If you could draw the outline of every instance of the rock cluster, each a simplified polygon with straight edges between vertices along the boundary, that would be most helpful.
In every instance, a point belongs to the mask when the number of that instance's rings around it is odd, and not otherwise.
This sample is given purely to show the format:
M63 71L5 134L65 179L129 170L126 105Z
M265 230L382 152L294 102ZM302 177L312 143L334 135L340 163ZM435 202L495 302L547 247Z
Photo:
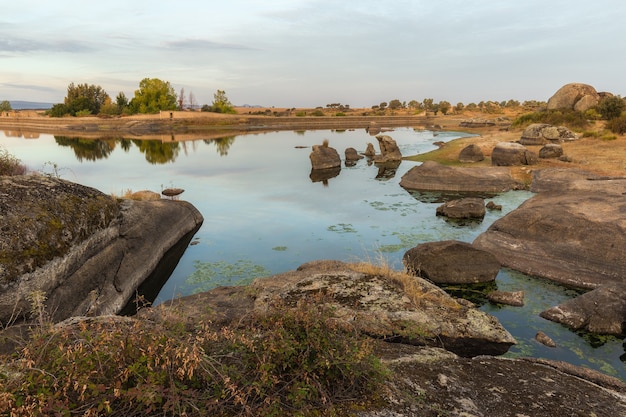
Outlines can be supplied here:
M525 145L543 145L549 143L557 143L576 140L578 138L574 132L567 128L562 126L555 126L548 124L530 124L523 132L520 139L520 144Z
M511 142L499 142L493 149L491 157L492 165L497 166L507 166L530 165L536 164L538 160L537 154L527 149L526 147L519 143Z

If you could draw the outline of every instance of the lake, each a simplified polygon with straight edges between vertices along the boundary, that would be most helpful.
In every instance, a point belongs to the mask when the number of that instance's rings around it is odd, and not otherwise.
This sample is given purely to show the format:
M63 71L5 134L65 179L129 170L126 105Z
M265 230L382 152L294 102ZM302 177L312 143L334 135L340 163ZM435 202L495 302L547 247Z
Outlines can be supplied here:
M255 278L291 270L308 261L319 259L384 262L399 270L403 269L401 259L405 251L420 243L451 239L471 242L494 221L517 207L533 194L525 191L507 192L489 199L503 206L503 211L488 211L483 222L460 225L434 215L442 196L411 194L399 186L400 177L417 163L404 160L396 170L383 172L363 158L353 167L343 166L338 176L322 181L311 180L310 147L327 139L343 158L345 148L353 147L362 153L370 141L378 149L377 140L363 129L342 131L328 130L286 131L233 136L215 140L169 142L116 139L97 140L74 137L57 137L48 134L9 136L0 132L0 144L31 169L96 188L108 194L123 195L128 191L151 190L156 192L173 187L186 189L181 198L195 205L204 216L204 223L153 303L158 304L170 299L210 289L218 285L237 285ZM626 356L622 340L612 337L598 338L576 333L539 317L540 312L575 295L571 290L503 268L497 278L498 289L508 291L525 290L527 304L521 308L482 304L481 309L495 315L519 342L506 356L531 356L565 361L589 367L626 380ZM468 134L397 128L385 133L394 138L404 156L435 150L434 141L446 142ZM535 333L541 329L558 343L558 348L548 348L534 341Z

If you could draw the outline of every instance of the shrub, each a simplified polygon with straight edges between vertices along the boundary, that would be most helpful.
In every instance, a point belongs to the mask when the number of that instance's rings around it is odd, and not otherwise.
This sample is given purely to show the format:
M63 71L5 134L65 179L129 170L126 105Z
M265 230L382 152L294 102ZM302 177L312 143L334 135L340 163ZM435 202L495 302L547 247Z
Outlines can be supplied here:
M278 305L265 314L255 313L229 328L213 329L209 323L200 323L190 330L182 320L172 319L157 324L126 318L98 318L52 329L36 332L17 357L0 370L0 415L56 415L192 416L203 415L230 416L309 415L336 411L353 401L373 401L387 375L379 360L373 355L370 341L334 319L330 310L311 302L292 308Z
M614 133L621 135L626 134L626 116L620 116L622 117L615 118L607 122L606 127Z
M0 147L0 175L22 175L27 172L27 168L23 165L19 159L8 153L6 149Z
M626 102L619 96L611 96L607 97L600 101L596 108L598 113L606 120L611 120L619 117L626 106Z
M588 126L588 121L585 113L572 110L550 110L538 111L521 115L511 125L515 127L525 126L534 123L544 123L554 125L561 125L566 126L572 129L583 129Z
M310 114L313 116L324 116L324 112L323 111L318 109L319 110L315 110Z

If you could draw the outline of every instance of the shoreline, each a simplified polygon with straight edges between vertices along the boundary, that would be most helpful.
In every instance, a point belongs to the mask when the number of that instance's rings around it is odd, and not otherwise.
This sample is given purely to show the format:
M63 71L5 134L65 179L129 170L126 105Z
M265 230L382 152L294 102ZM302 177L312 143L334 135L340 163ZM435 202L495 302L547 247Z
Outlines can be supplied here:
M519 113L503 114L468 113L443 115L402 115L374 116L370 115L274 116L243 114L223 114L204 112L173 111L154 115L139 115L105 118L93 116L81 117L51 118L34 112L16 112L12 117L0 117L0 129L8 136L17 137L36 138L40 133L89 139L126 139L157 140L163 142L178 142L198 140L211 140L240 135L277 131L330 129L334 130L365 129L373 136L396 127L409 127L439 131L453 131L465 133L469 135L450 142L441 148L420 156L420 159L433 159L445 164L478 167L491 166L491 151L497 142L514 142L520 139L524 128L510 128L509 124ZM578 169L621 178L626 176L626 161L619 155L626 155L626 135L617 136L615 140L603 140L596 137L585 137L580 133L577 141L561 143L565 154L572 160L568 162L551 159L540 159L537 164L512 168L525 176L538 169L547 168ZM463 146L475 144L481 147L486 158L483 162L464 164L458 163L458 154ZM497 120L505 116L502 124L471 127L461 126L461 122L473 119ZM526 146L532 151L538 153L541 146ZM597 122L593 129L602 131L603 125ZM417 158L413 154L406 159Z

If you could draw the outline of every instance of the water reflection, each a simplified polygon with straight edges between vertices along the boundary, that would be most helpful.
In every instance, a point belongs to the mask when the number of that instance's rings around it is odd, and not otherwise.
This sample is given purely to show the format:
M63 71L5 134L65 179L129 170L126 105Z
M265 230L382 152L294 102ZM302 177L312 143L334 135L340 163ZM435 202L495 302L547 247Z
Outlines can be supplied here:
M312 169L310 173L309 177L313 183L322 182L324 186L328 186L329 180L339 175L341 171L341 167L333 167L335 168L321 169Z
M55 141L59 146L72 148L76 157L79 162L100 160L108 158L118 146L127 153L134 145L145 157L146 161L152 164L163 164L175 162L180 153L181 149L187 154L188 142L182 142L176 141L174 135L171 142L163 142L159 140L128 139L126 138L101 138L97 139L77 137L58 136L54 136ZM236 136L228 136L219 138L202 140L205 144L214 145L218 154L225 157L235 141ZM197 142L193 141L190 146L195 147ZM26 137L21 135L11 137ZM5 136L9 136L6 131Z

